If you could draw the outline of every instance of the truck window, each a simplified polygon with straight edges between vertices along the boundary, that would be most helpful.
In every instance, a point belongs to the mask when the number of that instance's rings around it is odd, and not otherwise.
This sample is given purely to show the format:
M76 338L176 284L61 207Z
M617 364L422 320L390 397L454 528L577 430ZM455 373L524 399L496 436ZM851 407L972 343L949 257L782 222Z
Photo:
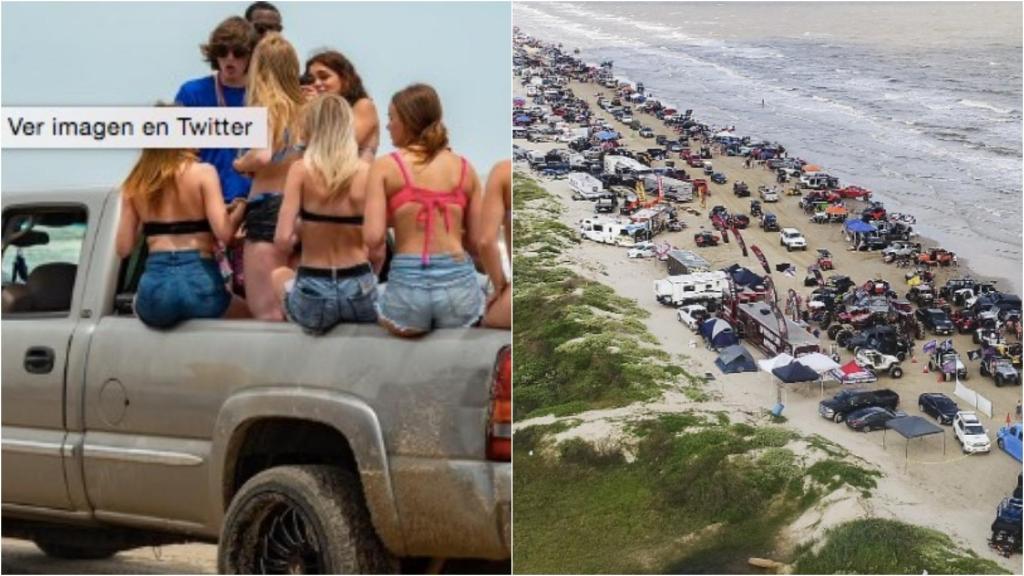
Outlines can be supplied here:
M65 316L69 312L86 231L87 213L82 206L58 207L12 208L3 214L2 303L4 316L15 318L21 315L37 317L39 313L55 314Z

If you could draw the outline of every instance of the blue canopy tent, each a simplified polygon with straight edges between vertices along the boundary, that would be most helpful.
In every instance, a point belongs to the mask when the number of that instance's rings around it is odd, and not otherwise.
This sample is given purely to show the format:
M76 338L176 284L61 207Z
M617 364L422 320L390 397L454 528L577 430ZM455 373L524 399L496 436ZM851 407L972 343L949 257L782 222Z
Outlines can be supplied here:
M857 233L868 233L877 231L876 227L864 221L855 219L849 219L845 221L844 227L848 232Z
M730 324L725 320L718 318L713 318L701 323L700 332L706 341L708 341L713 348L719 349L738 344L738 338Z
M797 361L795 361L772 369L772 374L781 381L785 383L795 383L816 381L821 377L816 371Z
M522 125L523 124L529 124L532 120L529 115L518 115L513 118L514 123Z
M720 353L715 363L723 373L728 374L742 372L753 372L757 371L757 366L750 352L741 345L737 345L726 346Z
M603 141L607 141L614 140L619 138L619 134L614 131L606 130L608 131L601 131L596 135L599 140Z

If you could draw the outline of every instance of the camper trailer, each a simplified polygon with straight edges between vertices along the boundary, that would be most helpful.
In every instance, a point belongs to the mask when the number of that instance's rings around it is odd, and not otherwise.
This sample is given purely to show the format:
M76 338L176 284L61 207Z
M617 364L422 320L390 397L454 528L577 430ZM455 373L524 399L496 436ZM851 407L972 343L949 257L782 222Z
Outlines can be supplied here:
M623 171L630 171L638 173L647 173L651 172L651 168L632 158L624 156L610 155L604 156L604 170L606 174L617 174Z
M728 285L726 273L722 271L713 271L677 276L671 276L654 282L654 290L656 299L663 304L675 306L698 303L710 303L709 309L720 303L725 293L728 289Z
M581 172L574 172L569 174L568 178L570 187L573 192L573 198L579 200L595 200L603 194L604 188L601 181L587 173Z
M779 324L780 319L765 302L757 301L746 303L736 303L734 308L726 316L726 320L738 329L743 339L757 347L770 357L783 352L795 357L821 351L818 339L801 326L788 318L780 318L786 323L787 337L782 336Z
M668 274L671 276L677 276L691 274L699 272L707 272L711 270L711 266L709 262L692 251L684 250L671 250L667 255L666 261Z
M621 246L632 246L640 241L649 240L650 236L647 225L630 223L608 218L596 217L585 219L581 222L579 230L581 237L597 242Z

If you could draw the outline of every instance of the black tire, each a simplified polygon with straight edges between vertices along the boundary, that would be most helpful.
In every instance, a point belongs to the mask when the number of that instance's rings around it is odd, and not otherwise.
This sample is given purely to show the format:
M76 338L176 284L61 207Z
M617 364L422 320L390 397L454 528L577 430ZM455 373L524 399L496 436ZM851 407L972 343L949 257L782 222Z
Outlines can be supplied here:
M36 546L48 556L55 558L73 560L92 560L105 559L113 556L124 548L114 544L106 544L90 539L78 541L67 538L53 538L41 535L33 540Z
M307 465L274 467L249 478L232 500L222 528L218 553L218 572L223 573L263 573L279 571L310 573L395 573L398 569L397 561L384 546L374 530L358 477L351 471L330 466Z
M838 324L830 326L827 330L827 334L830 340L835 340L838 333L842 330L842 326Z
M1003 449L1004 449L1004 442L1003 438L998 438L997 440L997 444L998 448Z
M833 417L833 421L838 424L839 423L843 422L844 418L844 414L836 412Z
M903 373L902 369L898 366L890 367L890 376L895 379L898 379L902 377Z
M985 363L982 363L979 369L981 375L986 377L989 376L988 370L986 368L984 364Z
M820 329L827 329L831 323L832 319L832 315L826 312L819 323Z
M841 330L836 336L836 341L839 346L846 348L847 344L853 335L850 331L846 330Z
M997 374L994 379L995 383L995 386L1001 388L1004 384L1003 380L1001 376Z
M905 361L906 359L906 352L900 351L899 350L896 354L897 359L901 362Z

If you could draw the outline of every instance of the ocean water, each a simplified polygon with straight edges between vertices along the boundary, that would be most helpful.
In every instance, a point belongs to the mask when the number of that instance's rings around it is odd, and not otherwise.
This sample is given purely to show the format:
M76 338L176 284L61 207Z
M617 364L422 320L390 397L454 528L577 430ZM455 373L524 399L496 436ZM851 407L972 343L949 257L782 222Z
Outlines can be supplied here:
M967 260L978 273L1006 279L1005 288L1022 291L1022 3L624 3L620 4L514 3L513 23L523 31L547 42L560 42L589 63L612 59L617 77L642 82L653 96L680 109L693 108L698 119L719 126L735 126L739 134L779 141L793 154L822 166L845 183L868 187L891 210L916 214L919 234L935 239Z

